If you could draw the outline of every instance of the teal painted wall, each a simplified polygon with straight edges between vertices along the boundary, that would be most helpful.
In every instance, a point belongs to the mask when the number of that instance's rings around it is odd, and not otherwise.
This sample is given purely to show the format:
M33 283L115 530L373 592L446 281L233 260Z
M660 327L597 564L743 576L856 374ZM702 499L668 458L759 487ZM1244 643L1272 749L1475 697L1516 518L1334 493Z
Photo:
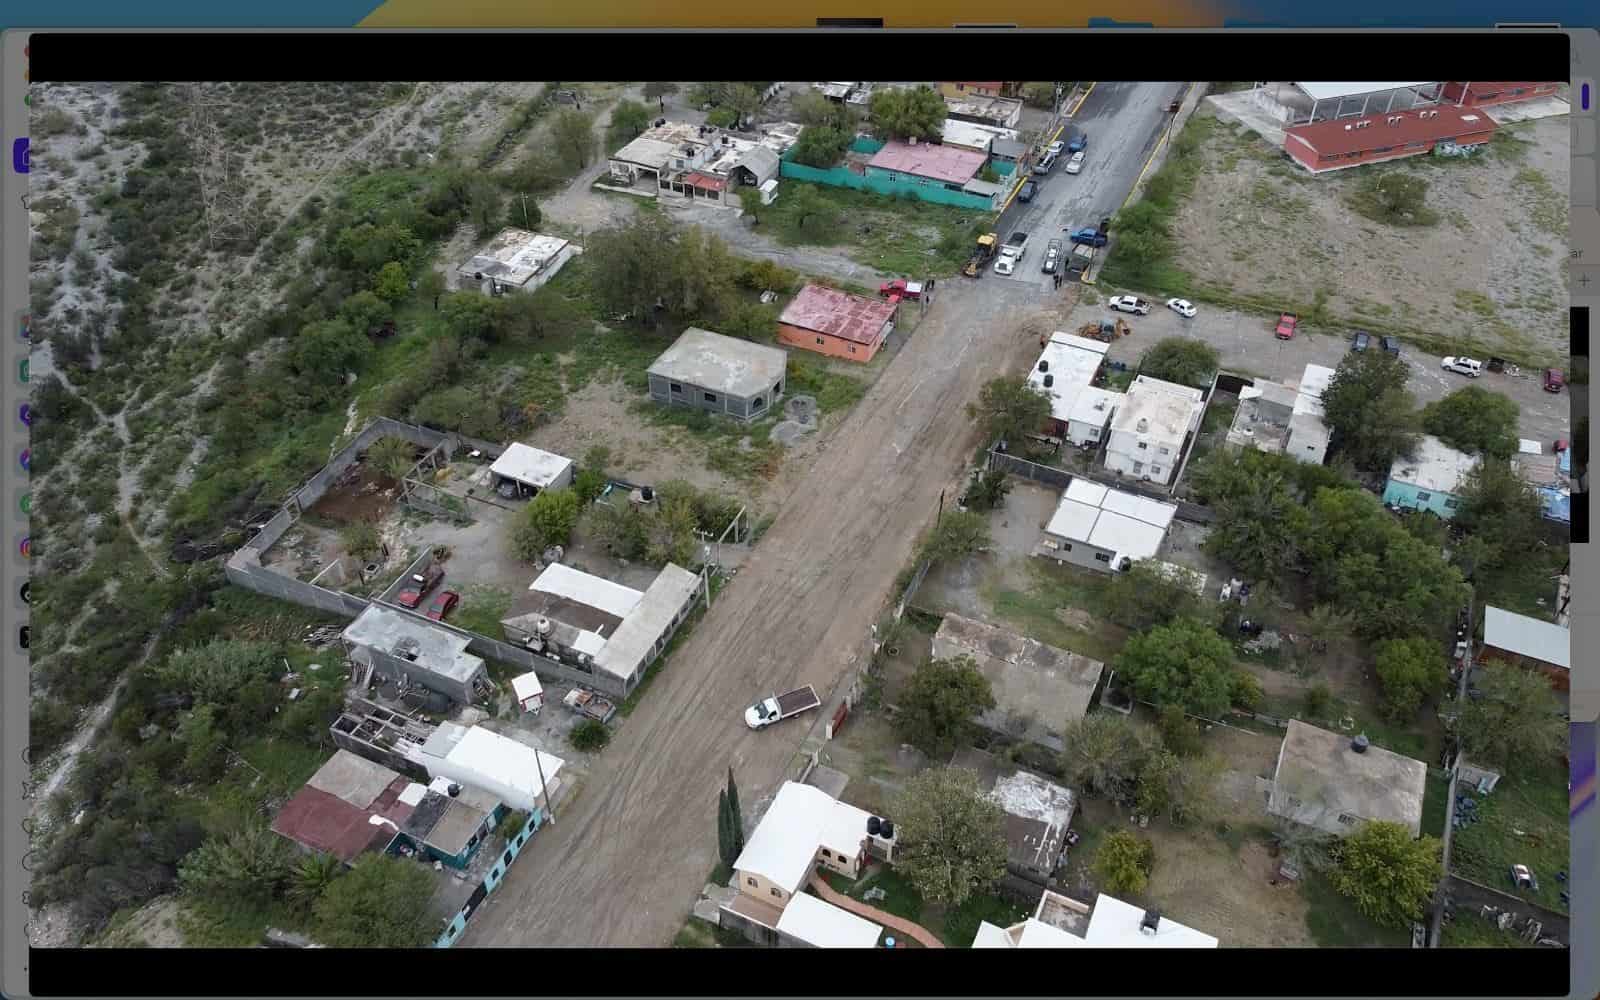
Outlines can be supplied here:
M1413 484L1405 483L1390 479L1387 484L1383 496L1383 502L1403 509L1428 510L1447 520L1454 517L1459 501L1454 495L1439 491L1423 491Z
M514 862L543 821L543 812L534 812L522 829L507 842L496 847L502 856L489 871L484 884L488 887L485 899L501 885L510 865ZM457 913L434 943L434 947L449 948L456 942L466 925L466 917L461 913ZM496 818L500 818L501 812L497 809ZM509 861L504 857L509 852Z
M838 166L824 170L795 163L786 158L781 164L780 175L784 178L806 182L872 192L892 197L911 196L928 202L977 211L993 211L990 199L964 192L950 190L935 182L899 174L891 181L885 172L869 167L866 175L857 174L843 167Z

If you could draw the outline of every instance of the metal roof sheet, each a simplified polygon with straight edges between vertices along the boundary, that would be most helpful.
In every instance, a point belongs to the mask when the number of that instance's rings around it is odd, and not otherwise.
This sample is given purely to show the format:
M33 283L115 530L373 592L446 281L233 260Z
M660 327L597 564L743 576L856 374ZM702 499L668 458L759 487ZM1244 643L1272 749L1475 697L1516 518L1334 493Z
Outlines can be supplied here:
M1570 669L1571 632L1561 626L1488 605L1485 609L1484 626L1484 643L1489 646L1565 669Z

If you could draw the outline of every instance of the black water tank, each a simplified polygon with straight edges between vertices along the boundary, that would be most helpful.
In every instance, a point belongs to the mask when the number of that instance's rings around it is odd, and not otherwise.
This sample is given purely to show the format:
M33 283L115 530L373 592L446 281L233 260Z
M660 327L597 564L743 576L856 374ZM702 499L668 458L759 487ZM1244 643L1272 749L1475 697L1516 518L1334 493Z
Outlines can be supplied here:
M1046 374L1042 380L1044 387L1049 388L1053 385L1053 375Z
M653 487L645 486L640 488L640 494L642 499L646 502L652 501L654 497Z
M881 821L879 817L875 816L869 816L866 826L868 834L872 836L879 836L881 828Z
M1369 745L1369 741L1365 734L1360 734L1352 740L1351 746L1353 751L1357 753L1365 753Z
M887 841L893 839L895 829L892 821L886 819L881 822L880 829L880 836Z
M1047 372L1049 368L1049 364L1047 360L1041 359L1038 363L1038 370L1041 372Z
M461 790L461 786L452 782L448 787L447 790L448 795L453 798L459 796Z

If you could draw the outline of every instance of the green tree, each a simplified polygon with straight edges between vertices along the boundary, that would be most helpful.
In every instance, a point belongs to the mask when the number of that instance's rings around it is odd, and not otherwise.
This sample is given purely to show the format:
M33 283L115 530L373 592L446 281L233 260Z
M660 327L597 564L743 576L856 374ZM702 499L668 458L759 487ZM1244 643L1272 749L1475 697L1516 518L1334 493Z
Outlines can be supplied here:
M1334 864L1328 876L1336 890L1354 901L1358 910L1378 924L1389 927L1403 927L1421 918L1435 890L1442 873L1440 841L1427 835L1414 840L1408 828L1396 823L1373 820L1339 841L1332 848Z
M1125 717L1111 713L1096 712L1068 722L1065 727L1060 765L1066 780L1083 794L1103 797L1119 802L1131 800L1138 778L1151 751L1139 731Z
M916 139L920 140L937 139L942 136L948 109L942 97L929 87L920 86L912 89L887 89L874 92L869 103L869 117L874 127L881 136L898 140Z
M275 684L283 672L275 646L269 643L219 639L213 639L204 645L178 650L148 670L152 686L162 693L189 695L198 704L229 705L243 688L259 684Z
M423 947L441 930L437 918L432 916L428 903L435 889L431 872L414 861L384 854L370 854L362 856L348 872L331 882L314 907L314 930L318 941L333 948L380 948L405 949Z
M1491 663L1480 667L1479 697L1468 700L1462 708L1456 730L1469 759L1485 765L1503 767L1535 767L1556 757L1566 742L1568 729L1561 716L1562 709L1548 678L1534 670Z
M446 278L436 270L430 267L425 270L419 279L418 295L424 300L431 300L436 311L440 308L440 300L446 289Z
M977 476L968 488L966 496L966 506L973 511L989 511L999 507L1010 490L1009 478L1003 469L990 469Z
M720 106L725 107L735 112L734 127L742 127L761 107L761 91L765 89L765 85L754 85L744 82L736 82L724 87L720 100Z
M1154 848L1150 842L1129 830L1118 830L1106 836L1097 849L1092 867L1105 892L1118 896L1137 895L1147 887L1154 860Z
M1383 690L1386 713L1399 722L1413 720L1426 698L1439 692L1448 681L1444 658L1437 641L1426 638L1389 639L1379 644L1376 651L1375 670Z
M1266 696L1261 683L1256 676L1242 669L1235 669L1229 677L1229 702L1233 706L1246 711L1253 711L1259 708Z
M554 148L570 167L581 169L587 167L595 152L596 142L593 116L572 107L558 112L551 124L550 140Z
M591 233L584 257L585 267L589 273L588 287L597 304L611 317L626 315L655 325L657 303L666 304L682 262L675 250L680 234L671 221L658 213L638 213L631 221Z
M1203 388L1208 387L1220 366L1220 359L1216 350L1205 342L1182 337L1168 337L1159 341L1143 354L1139 364L1140 373L1153 378L1181 385Z
M579 720L570 732L568 738L573 747L580 752L589 753L597 752L605 747L609 741L611 734L609 728L597 720L591 719Z
M732 767L729 767L726 791L734 854L735 858L744 851L745 841L743 815L737 786Z
M1021 92L1024 101L1030 106L1038 108L1053 108L1056 94L1056 85L1052 82L1027 82L1022 85Z
M760 214L766 207L763 201L763 195L759 188L749 185L738 188L738 198L742 211L749 216L755 222L759 223Z
M990 683L978 669L973 658L962 656L949 659L928 661L917 668L900 699L895 722L901 739L918 747L933 757L945 760L962 742L974 718L995 707Z
M1179 620L1130 638L1115 661L1117 674L1126 679L1137 697L1160 705L1175 704L1200 717L1217 719L1226 711L1230 703L1234 668L1231 646L1213 630L1193 620Z
M398 437L384 437L375 442L364 455L369 465L390 480L397 482L410 472L417 460L417 447L409 441Z
M178 871L179 885L187 892L219 899L240 898L259 901L274 898L290 875L290 850L286 841L262 826L249 826L222 837L213 837L205 841L180 864Z
M444 430L456 431L479 438L494 439L499 437L503 426L502 417L494 400L485 398L480 391L461 386L429 392L417 401L412 411L413 419L422 424Z
M1468 537L1462 541L1476 544L1453 546L1452 556L1464 572L1470 569L1473 577L1486 592L1494 593L1506 578L1515 576L1525 568L1528 553L1539 546L1543 530L1542 501L1536 490L1505 460L1485 457L1463 477L1455 492L1459 503L1452 523Z
M297 907L305 911L310 911L327 890L328 886L344 871L343 862L336 856L320 852L302 858L292 866L287 877L286 898Z
M707 114L706 123L714 128L731 129L737 126L739 119L739 113L731 107L719 106Z
M612 148L618 148L640 135L650 126L652 119L652 111L643 104L629 99L622 99L614 106L611 112L608 128Z
M356 330L364 334L369 334L383 327L393 320L393 310L390 304L371 291L356 292L340 305L338 318L348 323Z
M596 499L606 487L608 480L604 472L594 468L583 468L574 477L573 489L582 503L587 504Z
M1308 527L1305 509L1292 486L1280 472L1261 470L1242 456L1260 453L1222 449L1207 456L1202 464L1208 471L1230 464L1242 475L1232 481L1230 492L1209 494L1216 520L1203 545L1207 551L1235 567L1250 579L1276 578L1298 562L1300 544Z
M803 129L794 146L791 158L796 164L827 170L843 160L853 137L850 133L828 124L813 124Z
M1340 364L1323 395L1324 421L1333 433L1336 450L1350 459L1361 471L1376 476L1386 476L1396 458L1413 454L1417 443L1418 418L1411 395L1405 388L1409 370L1403 361L1383 351L1350 352Z
M649 542L646 520L627 507L598 502L589 509L584 519L584 529L586 534L615 556L632 561L644 558Z
M1520 407L1506 395L1473 385L1464 387L1424 406L1421 416L1421 428L1458 450L1507 459L1517 451Z
M650 81L643 85L643 96L648 100L659 100L665 96L679 93L679 88L675 82Z
M1135 798L1135 807L1140 815L1153 818L1164 817L1176 825L1211 822L1218 818L1221 802L1215 792L1226 768L1223 759L1215 755L1196 754L1185 758L1170 749L1159 749L1148 755L1138 777Z
M490 342L497 339L497 326L504 308L501 301L474 291L452 293L444 298L442 310L446 330L464 343L481 342Z
M347 525L341 532L341 541L346 552L357 559L365 561L375 556L382 550L382 539L377 527L371 520L358 520Z
M1398 226L1412 226L1429 225L1437 221L1437 213L1427 206L1426 197L1429 185L1427 180L1410 172L1394 171L1384 171L1365 174L1350 201L1360 213L1377 221Z
M826 229L835 219L834 205L817 190L815 185L790 181L787 185L788 210L798 229L808 232L815 232L817 228Z
M1304 711L1309 720L1314 722L1327 719L1334 706L1332 691L1325 682L1319 682L1306 691L1304 702Z
M1186 716L1180 706L1168 705L1161 709L1158 715L1157 725L1163 747L1183 758L1198 757L1203 747L1202 740L1197 724Z
M293 346L290 365L294 372L319 385L328 386L342 385L348 372L359 370L372 353L372 343L366 335L342 320L328 320L309 325L302 329Z
M228 732L219 730L217 723L218 710L215 704L199 704L181 720L176 730L176 743L186 748L182 763L182 773L195 782L210 782L219 777L227 765Z
M1311 644L1313 651L1324 652L1331 640L1348 633L1351 624L1349 616L1328 604L1319 604L1314 606L1308 614L1302 631Z
M580 514L578 495L570 489L544 490L525 506L512 530L511 549L517 557L528 562L537 561L547 547L569 545Z
M962 768L938 767L920 771L908 780L892 805L897 827L897 872L905 875L925 901L956 908L975 894L983 893L1006 873L1007 850L1003 810L982 793L976 773Z
M1024 376L1003 376L988 381L982 388L977 402L968 404L967 411L970 418L977 421L987 440L991 442L999 440L1020 444L1028 435L1042 432L1051 418L1051 404L1049 396L1032 386Z
M681 565L692 563L695 559L697 546L695 532L697 522L692 501L680 498L663 501L655 517L646 519L646 558L655 564L675 563Z
M921 553L922 558L938 563L947 563L961 560L987 546L990 542L988 519L983 515L975 512L958 510L945 512L923 542Z
M374 276L385 263L397 262L407 269L421 257L422 241L407 227L391 223L381 225L362 223L340 232L333 245L333 252L336 262L350 270Z
M1164 568L1150 560L1134 561L1127 570L1113 575L1105 586L1104 616L1114 623L1135 631L1141 631L1182 618L1214 620L1220 615L1216 602L1199 592L1201 577L1191 570L1173 565Z
M738 856L733 847L732 823L729 809L727 789L719 790L717 817L719 857L723 866L732 869Z

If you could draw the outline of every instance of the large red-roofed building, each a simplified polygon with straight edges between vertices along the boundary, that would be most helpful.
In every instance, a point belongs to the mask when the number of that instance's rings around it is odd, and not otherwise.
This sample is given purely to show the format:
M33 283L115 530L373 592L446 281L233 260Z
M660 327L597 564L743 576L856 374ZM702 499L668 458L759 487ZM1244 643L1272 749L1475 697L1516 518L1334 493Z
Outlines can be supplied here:
M1314 173L1318 173L1431 152L1435 147L1448 143L1465 148L1489 142L1497 126L1487 114L1466 108L1439 106L1419 110L1372 115L1360 118L1344 118L1285 128L1284 150L1299 164Z
M922 143L911 144L892 140L882 147L867 164L868 172L879 171L890 175L901 174L935 183L956 191L962 190L975 179L987 161L986 154L951 146Z
M1555 96L1561 84L1553 82L1492 82L1472 81L1468 82L1444 82L1441 100L1465 108L1477 108Z
M398 773L341 749L281 808L270 826L273 831L310 851L330 854L348 864L367 851L382 851L395 839L411 814L417 796L406 794L413 782Z
M885 301L866 298L816 284L807 284L785 309L779 320L778 341L788 346L853 361L869 362L882 346L893 327L898 306Z

